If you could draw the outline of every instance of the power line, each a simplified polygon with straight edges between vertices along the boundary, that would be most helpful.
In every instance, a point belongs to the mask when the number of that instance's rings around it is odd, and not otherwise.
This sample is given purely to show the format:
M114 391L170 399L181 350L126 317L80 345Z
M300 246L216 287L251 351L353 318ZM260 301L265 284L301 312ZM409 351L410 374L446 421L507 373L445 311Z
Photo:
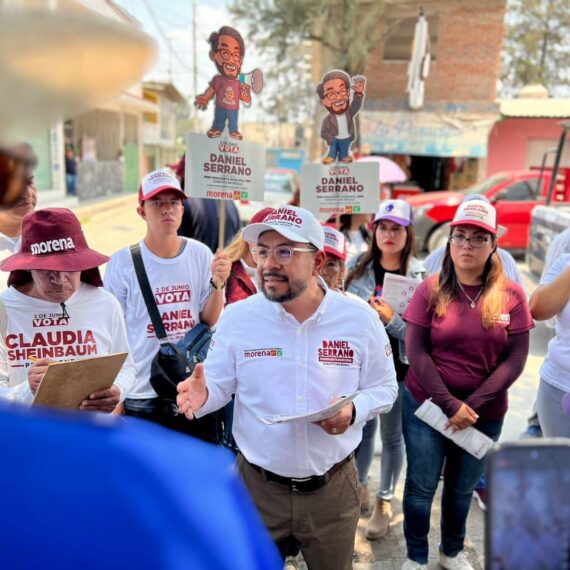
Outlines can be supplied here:
M176 51L172 46L170 40L165 32L159 19L156 15L153 8L148 0L143 0L144 3L150 15L158 30L160 35L166 44L170 53L178 62L183 68L187 70L192 72L192 70L180 57ZM169 73L171 76L171 69L169 69ZM169 68L171 67L169 63Z

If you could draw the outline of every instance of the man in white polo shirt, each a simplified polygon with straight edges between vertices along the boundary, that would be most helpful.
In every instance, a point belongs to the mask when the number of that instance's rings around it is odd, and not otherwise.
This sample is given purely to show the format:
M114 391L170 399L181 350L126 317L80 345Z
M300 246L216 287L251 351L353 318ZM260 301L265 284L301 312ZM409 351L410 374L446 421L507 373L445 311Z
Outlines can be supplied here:
M323 229L311 213L301 208L289 206L277 209L262 223L249 225L243 232L244 239L257 245L252 249L262 293L227 307L220 320L205 366L198 365L192 377L179 385L178 408L189 418L198 417L223 407L235 392L234 436L242 455L238 457L239 470L268 528L284 556L289 539L297 540L310 570L347 570L351 568L355 533L359 512L359 487L352 453L361 440L363 423L374 415L390 409L397 395L396 377L389 342L377 314L366 305L327 289L319 274L325 261ZM359 391L358 395L331 417L317 423L306 421L269 425L261 419L277 415L299 415L324 408L335 399Z
M178 236L177 231L182 221L184 193L177 179L169 172L157 170L144 177L139 188L139 206L137 211L147 226L146 236L139 244L146 273L169 340L176 343L201 321L211 327L216 324L223 307L223 289L232 265L224 253L217 253L214 257L206 246L194 240ZM130 249L126 247L112 256L105 275L105 288L117 297L124 311L129 342L136 367L136 385L128 395L125 404L125 415L138 416L213 443L219 442L218 420L214 415L193 424L177 413L174 403L158 397L150 383L151 363L159 348L159 343L138 282Z

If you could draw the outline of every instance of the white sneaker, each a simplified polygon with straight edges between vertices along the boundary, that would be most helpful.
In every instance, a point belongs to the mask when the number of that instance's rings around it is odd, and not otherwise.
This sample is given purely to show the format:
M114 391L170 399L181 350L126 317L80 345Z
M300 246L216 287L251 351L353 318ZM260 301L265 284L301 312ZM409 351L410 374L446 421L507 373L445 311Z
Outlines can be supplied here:
M441 567L447 570L474 570L473 566L469 562L467 558L467 554L463 551L459 552L457 556L453 557L447 557L444 553L440 551L439 554L439 558L438 562Z
M421 564L410 559L407 559L405 563L403 565L401 569L402 570L425 570L429 569L427 565Z
M299 570L299 566L297 562L297 557L289 556L285 559L284 570Z

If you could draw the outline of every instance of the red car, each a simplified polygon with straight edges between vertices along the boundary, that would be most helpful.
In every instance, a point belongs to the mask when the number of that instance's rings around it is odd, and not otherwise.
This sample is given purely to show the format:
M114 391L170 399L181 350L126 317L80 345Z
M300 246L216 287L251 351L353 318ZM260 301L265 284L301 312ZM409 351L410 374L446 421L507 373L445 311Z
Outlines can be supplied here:
M507 228L507 232L500 239L499 243L502 248L518 253L526 251L529 241L529 232L532 211L534 207L545 202L545 198L550 182L551 174L547 169L543 174L542 189L537 191L540 170L502 171L481 182L465 190L457 191L426 192L406 198L413 209L415 218L416 246L418 251L426 250L430 252L446 243L452 219L458 206L467 194L482 194L492 202L497 210L498 223ZM566 202L570 200L570 169L560 169L554 200Z

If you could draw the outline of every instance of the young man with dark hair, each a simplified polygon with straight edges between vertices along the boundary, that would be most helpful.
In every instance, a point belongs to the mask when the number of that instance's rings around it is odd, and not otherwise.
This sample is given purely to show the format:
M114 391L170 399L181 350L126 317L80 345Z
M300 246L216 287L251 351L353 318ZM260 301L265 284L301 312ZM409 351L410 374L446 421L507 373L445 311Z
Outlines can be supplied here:
M229 275L231 264L224 253L212 254L206 246L194 240L178 236L177 231L182 219L184 194L176 178L168 172L157 170L144 177L139 190L139 206L137 211L147 226L146 236L140 243L142 258L152 291L170 342L177 342L201 321L211 327L216 324L223 307L223 288ZM160 346L139 286L130 250L127 246L112 256L105 275L105 287L119 299L124 311L129 342L136 367L136 384L125 400L125 414L144 418L213 443L220 442L217 418L209 416L195 426L176 411L171 403L158 397L150 383L151 363Z

